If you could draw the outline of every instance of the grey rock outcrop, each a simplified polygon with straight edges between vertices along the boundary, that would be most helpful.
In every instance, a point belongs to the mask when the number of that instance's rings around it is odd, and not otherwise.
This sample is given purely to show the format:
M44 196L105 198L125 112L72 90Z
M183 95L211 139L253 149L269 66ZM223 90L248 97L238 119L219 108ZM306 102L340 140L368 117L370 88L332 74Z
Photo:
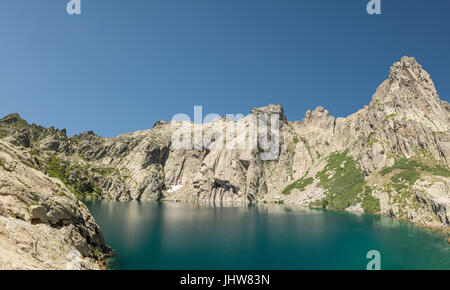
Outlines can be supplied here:
M102 253L106 254L109 250L104 241L100 229L84 204L76 198L73 194L61 181L47 176L39 170L34 168L35 164L32 158L24 148L17 147L6 141L0 140L0 269L100 269L96 261Z

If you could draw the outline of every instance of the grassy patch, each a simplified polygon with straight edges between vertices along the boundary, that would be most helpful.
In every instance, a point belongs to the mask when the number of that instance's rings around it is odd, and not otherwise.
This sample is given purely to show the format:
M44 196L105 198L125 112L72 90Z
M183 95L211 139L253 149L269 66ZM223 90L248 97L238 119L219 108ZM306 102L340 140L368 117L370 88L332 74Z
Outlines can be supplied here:
M334 153L329 156L327 166L315 176L320 179L318 185L327 190L326 197L317 204L325 208L344 209L350 206L355 205L358 201L358 196L363 190L365 182L361 171L353 157L348 156L348 150L340 153Z
M282 194L287 195L291 194L291 191L294 189L299 189L300 191L304 191L306 187L307 186L313 183L314 179L311 177L307 178L304 178L300 179L289 185L282 191Z
M82 199L89 197L93 197L100 196L102 192L99 186L95 182L91 180L91 176L87 171L80 167L70 167L68 163L61 159L57 157L52 157L47 160L45 168L45 172L50 176L56 178L60 180L75 194L77 198ZM71 176L72 172L74 174Z
M386 167L380 171L380 175L384 176L390 173L395 169L399 169L409 172L402 175L396 176L399 178L405 177L409 180L413 180L417 175L417 173L423 172L427 172L433 175L441 176L446 177L450 177L450 171L447 167L440 165L436 165L432 166L424 164L416 160L412 159L400 158L401 159L396 159L394 165L391 167Z
M391 177L391 181L392 181L395 183L399 183L406 182L412 185L420 178L420 173L415 169L411 169L413 170L406 170L399 173L395 174Z
M450 171L449 169L439 165L438 166L431 168L429 172L430 172L434 175L442 176L445 177L450 177Z
M392 114L386 116L387 121L388 120L391 119L395 119L394 118L397 114L396 113L392 113Z
M68 176L69 172L68 172L66 164L59 158L55 157L51 157L47 162L45 170L48 175L52 177L60 179L62 182L67 183L68 181Z
M392 167L387 167L382 170L381 170L380 174L383 176L384 176L390 173L395 169L411 170L416 168L413 162L411 160L410 163L407 159L401 158L403 159L397 159Z
M0 159L0 167L2 167L5 171L6 169L5 165L2 159Z
M300 141L298 137L299 136L294 136L293 139L293 143L296 144Z
M92 168L92 171L99 174L103 177L110 175L117 172L118 174L119 170L115 168L114 168L94 167L96 168Z
M370 194L366 194L362 200L362 201L361 205L365 212L372 213L376 213L381 211L380 203L379 199L375 197Z
M392 183L388 185L390 186L396 190L396 192L400 192L401 191L409 188L409 186L405 184L399 183Z

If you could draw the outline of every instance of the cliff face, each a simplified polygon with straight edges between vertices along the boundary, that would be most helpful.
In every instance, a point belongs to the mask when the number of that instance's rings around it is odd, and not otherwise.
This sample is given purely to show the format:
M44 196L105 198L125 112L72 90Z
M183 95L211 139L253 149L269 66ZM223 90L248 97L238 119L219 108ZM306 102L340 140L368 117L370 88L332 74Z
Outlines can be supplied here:
M280 105L254 109L250 115L240 119L218 118L202 125L179 121L159 122L151 129L122 135L114 138L102 138L90 132L67 138L65 131L28 124L17 115L9 115L0 121L0 134L2 144L23 150L35 172L44 178L43 172L60 180L62 185L79 197L92 197L122 200L155 200L159 199L219 203L258 202L279 202L318 207L382 213L433 226L450 226L450 170L449 103L440 100L429 74L412 58L405 57L392 66L389 76L378 88L370 104L346 118L334 118L322 106L307 112L302 121L288 122ZM176 135L182 135L187 146L180 148ZM257 146L247 144L254 136ZM267 122L262 122L261 116L266 116ZM273 135L273 131L279 131L279 135Z

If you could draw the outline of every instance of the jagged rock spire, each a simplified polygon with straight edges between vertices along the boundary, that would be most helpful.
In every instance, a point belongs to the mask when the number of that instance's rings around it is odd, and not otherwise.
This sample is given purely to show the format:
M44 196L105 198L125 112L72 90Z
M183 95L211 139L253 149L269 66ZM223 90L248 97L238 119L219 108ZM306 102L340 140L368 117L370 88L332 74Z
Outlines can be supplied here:
M283 106L280 104L277 105L271 104L269 106L256 108L252 109L251 112L253 115L264 114L270 114L268 115L276 114L280 116L280 121L282 121L286 122L287 120L285 116Z
M438 94L436 90L433 82L430 76L416 60L414 57L410 57L404 56L400 61L393 64L390 70L389 80L394 88L400 87L409 88L417 91L417 93L426 94L434 97L439 98Z
M439 97L434 84L430 76L414 57L408 57L404 56L399 62L395 62L390 69L389 78L382 83L378 88L372 99L371 107L381 109L388 115L394 116L395 115L399 118L406 120L413 120L417 122L425 123L434 131L446 131L448 127L448 122L443 104Z

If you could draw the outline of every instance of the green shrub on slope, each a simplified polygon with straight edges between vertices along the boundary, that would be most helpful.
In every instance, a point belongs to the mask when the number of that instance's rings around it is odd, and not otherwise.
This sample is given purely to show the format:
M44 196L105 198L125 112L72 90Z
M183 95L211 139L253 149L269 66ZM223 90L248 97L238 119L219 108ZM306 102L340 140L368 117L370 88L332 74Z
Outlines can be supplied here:
M314 205L320 205L325 208L344 209L350 206L355 205L358 201L358 195L363 191L363 187L365 183L362 172L353 157L348 156L348 150L344 151L345 152L331 154L328 158L328 162L325 168L315 176L320 179L318 185L326 190L326 197Z
M287 195L291 194L291 191L294 189L299 189L300 191L304 191L306 186L307 186L313 183L314 179L311 177L307 178L304 178L300 179L289 185L282 191L282 194Z

